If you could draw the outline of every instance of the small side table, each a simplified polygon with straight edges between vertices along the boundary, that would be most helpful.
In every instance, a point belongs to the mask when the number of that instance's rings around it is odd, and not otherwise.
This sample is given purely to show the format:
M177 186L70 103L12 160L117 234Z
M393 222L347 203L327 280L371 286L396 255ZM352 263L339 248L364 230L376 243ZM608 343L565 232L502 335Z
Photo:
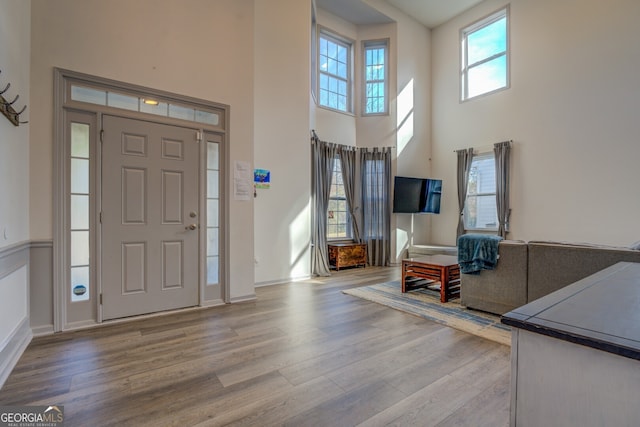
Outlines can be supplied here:
M442 303L447 302L451 297L455 296L459 297L460 291L460 273L457 256L443 255L430 255L421 257L405 259L402 262L402 292L405 293L412 288L424 287L436 282L440 282L440 299Z

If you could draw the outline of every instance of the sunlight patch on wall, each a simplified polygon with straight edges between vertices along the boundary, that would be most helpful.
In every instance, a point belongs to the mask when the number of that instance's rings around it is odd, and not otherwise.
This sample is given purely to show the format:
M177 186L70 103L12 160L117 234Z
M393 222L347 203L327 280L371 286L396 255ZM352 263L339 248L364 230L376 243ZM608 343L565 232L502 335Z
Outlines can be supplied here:
M395 258L400 259L404 258L403 252L409 245L409 241L410 237L408 232L399 228L396 228L396 254Z
M397 121L398 125L397 134L397 152L399 156L405 147L406 147L413 137L414 133L414 81L412 78L400 92L397 98Z
M310 237L310 207L310 200L300 211L290 224L289 229L289 238L291 274L293 278L308 276L310 269L309 265L310 261L309 253Z

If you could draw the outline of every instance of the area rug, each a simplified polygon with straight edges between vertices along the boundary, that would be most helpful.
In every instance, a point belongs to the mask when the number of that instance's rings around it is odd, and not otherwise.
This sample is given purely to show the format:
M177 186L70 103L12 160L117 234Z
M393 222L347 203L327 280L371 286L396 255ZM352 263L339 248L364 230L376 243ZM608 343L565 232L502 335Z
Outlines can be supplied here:
M509 346L511 342L511 335L509 326L501 324L499 316L477 311L466 309L459 304L459 300L454 299L446 303L441 303L439 299L439 293L428 289L416 289L403 294L401 290L401 285L399 281L393 281L373 285L343 290L343 293L370 301L460 330L465 332Z

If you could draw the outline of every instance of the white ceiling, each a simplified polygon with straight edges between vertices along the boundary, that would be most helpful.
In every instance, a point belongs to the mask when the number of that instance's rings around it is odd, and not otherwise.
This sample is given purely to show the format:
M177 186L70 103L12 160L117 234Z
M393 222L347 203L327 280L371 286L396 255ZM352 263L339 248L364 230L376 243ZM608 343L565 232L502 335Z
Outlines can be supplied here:
M384 0L420 22L428 28L434 28L484 0ZM357 25L375 24L392 22L391 19L371 7L361 0L316 0L316 5L331 13Z
M429 28L433 28L447 21L484 0L385 0L388 2L425 25Z
M317 7L321 8L354 24L361 25L387 23L393 22L393 20L360 0L316 0Z

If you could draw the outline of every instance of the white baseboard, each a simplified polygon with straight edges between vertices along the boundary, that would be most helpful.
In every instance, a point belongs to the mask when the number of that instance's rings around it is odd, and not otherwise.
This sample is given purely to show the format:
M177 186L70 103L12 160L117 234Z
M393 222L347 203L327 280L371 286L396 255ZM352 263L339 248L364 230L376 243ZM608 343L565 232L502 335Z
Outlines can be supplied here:
M284 279L280 279L268 281L259 282L255 283L254 287L259 287L268 286L287 283L296 282L305 280L309 280L313 277L309 275L304 275L306 276L292 277Z
M50 325L41 325L34 327L32 327L32 332L34 337L44 336L53 334L54 333L54 329L52 324Z
M0 350L0 389L2 387L33 337L28 318L24 318L16 328L9 338L5 341L3 346Z
M202 303L201 307L212 307L224 305L227 304L221 299L217 299L213 300L209 300Z
M251 301L255 301L257 298L255 294L256 293L252 294L246 295L230 298L230 303L235 303Z

